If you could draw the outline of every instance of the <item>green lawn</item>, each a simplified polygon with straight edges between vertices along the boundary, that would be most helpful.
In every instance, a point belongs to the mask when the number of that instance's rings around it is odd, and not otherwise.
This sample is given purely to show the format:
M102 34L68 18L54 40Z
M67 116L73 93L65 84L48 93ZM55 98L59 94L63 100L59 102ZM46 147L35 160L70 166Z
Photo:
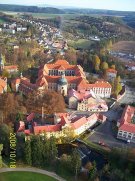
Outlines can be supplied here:
M84 39L80 39L77 41L69 40L68 43L68 45L74 48L79 48L86 49L90 48L90 47L92 43L90 40Z
M0 23L3 23L4 21L1 17L0 19Z
M42 13L26 13L31 15L35 18L39 18L46 19L51 18L55 18L59 16L65 19L69 19L75 17L75 15L67 14L56 14ZM76 16L77 16L77 15L76 14Z
M57 180L51 177L41 174L29 172L7 172L5 173L1 173L0 176L0 181L57 181Z

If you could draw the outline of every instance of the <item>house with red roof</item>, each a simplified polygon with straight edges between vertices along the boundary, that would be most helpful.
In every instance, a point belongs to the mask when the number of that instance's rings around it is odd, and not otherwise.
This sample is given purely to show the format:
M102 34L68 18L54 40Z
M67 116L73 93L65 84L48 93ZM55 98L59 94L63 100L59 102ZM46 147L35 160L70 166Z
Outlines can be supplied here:
M102 97L110 97L111 93L111 89L112 89L111 85L107 82L103 81L98 81L94 83L96 84L89 84L87 80L84 72L82 67L79 65L71 65L65 60L58 60L53 64L45 64L44 66L40 67L37 81L37 85L39 85L40 89L44 89L44 87L45 87L50 90L53 90L61 92L62 94L66 96L68 94L68 90L70 89L74 89L79 91L83 89L88 90L93 90L93 91L96 95L100 95Z
M14 90L19 91L17 90L28 93L29 91L35 89L41 93L44 93L44 90L48 89L49 90L53 90L59 92L64 96L67 96L70 89L74 89L79 91L82 90L92 90L95 94L96 95L109 98L111 94L111 91L112 87L108 82L104 81L98 81L93 84L89 84L87 80L84 72L82 67L79 65L71 65L65 60L58 60L53 64L46 64L44 65L39 68L38 77L35 84L31 84L29 80L24 80L24 78L19 80L17 79L13 81L13 84ZM26 91L24 90L27 89Z
M0 71L6 70L8 73L13 73L18 71L18 66L16 65L9 65L5 66L4 57L1 53L0 55Z
M102 80L100 80L96 81L96 82L92 84L88 84L88 83L83 84L83 88L82 86L78 86L78 89L76 90L81 91L83 90L88 91L92 90L96 96L98 96L102 98L110 98L112 89L112 87L110 83Z
M21 78L17 78L15 79L11 82L11 86L13 91L18 92L18 91L24 93L22 94L26 95L32 92L37 90L37 88L38 88L36 84L32 84L28 78L22 77Z
M117 125L118 127L118 131L117 138L120 139L135 143L135 107L134 107L127 105L124 109L123 113Z
M108 111L108 107L105 101L98 96L96 96L92 90L87 91L89 90L84 91L86 90L77 91L73 89L71 89L71 91L70 89L68 93L69 103L69 108L76 109L79 111L83 111L98 112L104 112Z
M32 113L26 117L26 121L24 122L20 121L18 127L17 132L23 132L27 135L32 134L38 135L42 135L46 134L48 138L49 137L52 135L56 137L67 136L65 130L73 131L74 135L79 135L83 133L88 129L94 125L97 121L103 123L106 119L106 117L98 113L90 113L86 115L78 115L74 113L55 113L52 118L47 117L45 118L44 118L40 115L37 116L36 114Z
M5 93L3 92L7 92L7 78L4 78L0 77L0 94Z
M117 71L114 69L110 68L106 70L107 78L109 80L114 80L112 79L116 78L117 74Z
M10 65L8 66L4 66L4 70L5 70L9 73L13 73L18 72L18 66L16 65Z

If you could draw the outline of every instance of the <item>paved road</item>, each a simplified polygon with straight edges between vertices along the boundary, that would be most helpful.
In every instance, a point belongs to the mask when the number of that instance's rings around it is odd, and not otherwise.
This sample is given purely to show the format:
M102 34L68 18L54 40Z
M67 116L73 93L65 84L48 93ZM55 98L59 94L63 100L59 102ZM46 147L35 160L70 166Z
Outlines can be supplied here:
M109 121L107 121L103 124L102 124L95 129L94 128L94 132L91 136L90 135L87 139L91 141L91 142L98 143L99 141L103 142L108 146L112 148L116 148L116 147L120 148L135 147L135 144L128 144L125 142L117 139L114 135L112 131L112 130L111 126L112 122L108 120Z
M135 88L133 88L126 86L126 91L125 95L119 102L123 104L124 102L126 104L135 102Z
M57 175L53 172L50 172L45 170L34 168L2 168L1 170L0 168L0 173L12 171L20 171L31 172L38 173L42 174L47 175L54 178L59 181L67 181Z
M95 132L92 135L88 137L88 140L98 143L99 141L103 141L105 143L110 147L115 147L124 148L131 147L135 147L135 144L128 144L121 140L118 140L114 135L112 131L112 120L114 120L118 121L122 115L123 109L120 105L121 104L126 104L135 102L135 89L131 88L127 86L126 87L126 92L124 96L120 101L116 102L116 104L108 111L104 113L103 114L107 117L107 121L95 129L94 128ZM88 112L84 112L76 111L73 115L75 114L80 115L91 114Z

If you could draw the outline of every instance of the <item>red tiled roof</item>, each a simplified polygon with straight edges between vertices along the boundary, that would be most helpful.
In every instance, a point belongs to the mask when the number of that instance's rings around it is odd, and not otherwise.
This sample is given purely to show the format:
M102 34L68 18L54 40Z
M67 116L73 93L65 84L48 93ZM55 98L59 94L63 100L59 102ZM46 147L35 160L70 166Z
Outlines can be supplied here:
M65 77L70 85L71 84L73 83L74 84L78 84L84 79L82 77L72 76L65 76ZM62 77L60 76L45 76L45 80L46 79L48 83L57 83L57 81Z
M97 81L93 84L86 84L82 87L85 89L99 88L112 88L111 84L105 81Z
M27 115L27 121L31 121L35 116L35 113L31 113L28 117Z
M69 65L69 63L65 60L57 60L55 63L55 64L60 65Z
M3 93L4 88L8 85L7 84L5 80L1 78L0 79L0 93Z
M92 97L92 95L90 91L84 91L86 90L82 91L79 91L79 92L73 89L70 89L68 92L68 94L69 98L73 96L77 98L79 101L84 99Z
M18 68L18 66L16 65L12 65L8 66L4 66L4 69L9 70L17 70Z
M39 134L43 132L56 132L61 130L61 125L59 124L55 125L51 125L41 126L34 126L34 134Z
M71 125L73 129L77 129L84 125L84 124L88 122L89 121L85 118L87 117L84 117L80 118L74 122L72 123L71 124Z
M135 133L135 124L134 124L130 121L132 121L132 118L135 114L135 108L128 105L127 105L124 110L120 120L120 123L119 130L127 131L128 132Z
M117 74L117 71L114 69L107 69L108 74L109 73L113 73Z
M31 134L30 130L24 130L24 132L26 135L30 135Z

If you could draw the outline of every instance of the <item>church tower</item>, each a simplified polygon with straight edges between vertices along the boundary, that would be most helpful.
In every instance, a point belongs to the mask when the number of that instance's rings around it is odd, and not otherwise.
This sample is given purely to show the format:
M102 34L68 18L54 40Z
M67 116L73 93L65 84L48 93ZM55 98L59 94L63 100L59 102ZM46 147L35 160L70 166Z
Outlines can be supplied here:
M63 96L67 96L68 83L66 78L65 77L65 73L63 72L61 77L58 81L58 92L60 92Z

